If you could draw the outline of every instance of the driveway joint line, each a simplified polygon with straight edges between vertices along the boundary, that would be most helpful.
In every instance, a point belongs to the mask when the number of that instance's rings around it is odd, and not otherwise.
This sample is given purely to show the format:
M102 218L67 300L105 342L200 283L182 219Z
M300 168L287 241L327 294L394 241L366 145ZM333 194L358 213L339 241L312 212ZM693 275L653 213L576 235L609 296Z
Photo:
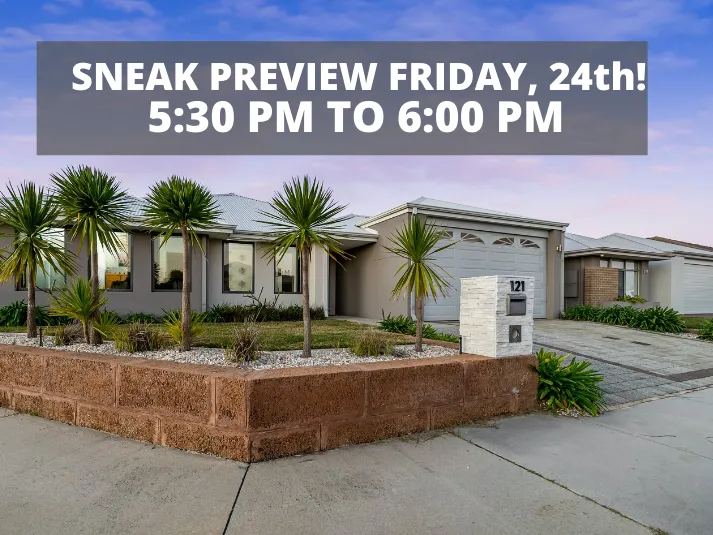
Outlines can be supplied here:
M245 470L231 508L223 530L221 535L226 535L236 506L245 481L249 470L252 464L248 463Z
M456 437L474 446L530 473L569 492L595 504L623 518L631 521L638 525L648 529L654 533L657 533L657 528L646 524L628 516L621 512L588 496L580 493L570 488L556 480L548 477L542 474L491 450L464 437L458 433L452 430L451 433Z

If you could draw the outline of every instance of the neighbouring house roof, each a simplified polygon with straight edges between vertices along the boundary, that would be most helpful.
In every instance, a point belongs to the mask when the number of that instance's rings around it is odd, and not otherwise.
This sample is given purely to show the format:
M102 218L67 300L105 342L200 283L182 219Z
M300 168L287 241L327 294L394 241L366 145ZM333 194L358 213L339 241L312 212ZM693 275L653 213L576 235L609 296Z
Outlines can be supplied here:
M565 256L580 256L610 254L618 254L638 257L644 259L656 259L669 258L673 256L700 257L713 258L713 251L708 251L697 248L628 235L620 233L614 233L598 239L570 233L565 233Z
M669 244L683 246L692 248L699 249L710 252L713 252L713 247L672 239L656 236L649 238L651 240L667 243Z
M456 203L425 197L421 197L366 219L361 224L367 226L386 220L406 212L419 213L442 217L453 217L465 219L484 220L492 222L508 223L534 227L563 230L567 227L568 223L557 222L532 218Z

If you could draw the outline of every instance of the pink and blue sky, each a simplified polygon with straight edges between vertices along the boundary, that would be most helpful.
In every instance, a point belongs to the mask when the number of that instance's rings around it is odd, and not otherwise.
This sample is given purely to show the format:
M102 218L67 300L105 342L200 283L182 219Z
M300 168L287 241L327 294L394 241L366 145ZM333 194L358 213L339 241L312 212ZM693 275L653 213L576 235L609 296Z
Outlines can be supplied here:
M571 223L569 231L597 237L617 231L646 237L656 235L713 245L709 226L713 189L713 2L709 0L593 0L536 2L519 0L317 0L287 1L253 0L0 0L0 181L30 180L47 185L49 173L68 165L87 164L100 167L120 178L132 194L143 195L151 183L174 173L188 176L209 185L214 192L231 192L266 200L288 177L307 173L321 178L354 213L370 215L421 196L425 196L539 218ZM35 155L35 43L39 40L648 40L650 45L649 88L649 156L632 157L271 157L41 157Z

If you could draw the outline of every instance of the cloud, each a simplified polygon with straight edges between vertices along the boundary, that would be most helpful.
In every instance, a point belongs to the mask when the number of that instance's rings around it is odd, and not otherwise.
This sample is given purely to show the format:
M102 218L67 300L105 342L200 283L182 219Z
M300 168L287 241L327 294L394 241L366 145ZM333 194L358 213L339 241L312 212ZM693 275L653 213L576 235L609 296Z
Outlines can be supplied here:
M37 26L36 30L43 40L57 40L86 41L99 40L104 41L127 40L152 40L159 39L163 34L163 25L158 21L147 18L125 20L85 19L70 23L48 23Z
M139 13L150 17L156 15L157 13L156 9L147 1L143 0L102 0L102 3L108 8L122 11L126 13Z
M0 49L7 48L23 48L29 46L34 46L39 37L37 34L25 29L17 27L0 28Z
M663 53L651 56L650 61L651 65L673 68L681 68L694 66L698 63L696 59L691 58L678 55L674 52L668 51Z

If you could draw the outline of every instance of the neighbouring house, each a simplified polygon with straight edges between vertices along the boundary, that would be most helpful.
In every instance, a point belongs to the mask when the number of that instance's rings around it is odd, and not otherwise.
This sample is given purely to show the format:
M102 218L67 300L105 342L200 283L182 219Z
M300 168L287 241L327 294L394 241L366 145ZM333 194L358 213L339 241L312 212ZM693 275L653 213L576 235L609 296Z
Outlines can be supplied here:
M565 243L565 258L564 287L565 307L581 304L599 305L626 295L638 295L650 301L673 308L684 314L713 314L713 248L664 238L643 238L618 233L598 238L593 238L567 233Z
M397 279L396 272L403 261L387 251L388 237L411 217L422 214L446 230L446 240L456 240L456 245L438 254L439 263L451 279L452 287L446 297L425 303L425 319L451 321L459 318L460 277L498 274L533 276L535 281L535 317L557 318L563 308L564 234L567 224L535 219L426 198L420 198L372 217L352 215L338 234L339 243L352 257L339 265L321 250L313 251L310 261L310 299L312 306L322 306L329 315L346 315L379 319L383 313L413 315L413 298L391 299L391 293ZM249 303L251 294L286 305L302 303L300 264L296 250L290 251L278 262L268 260L264 255L270 239L270 227L258 221L265 219L259 212L270 209L268 203L233 194L215 195L222 212L220 224L200 234L200 240L206 257L196 247L192 254L191 298L195 310L203 310L220 303ZM107 308L123 314L130 312L160 312L179 308L183 275L181 238L177 235L161 246L160 240L140 222L141 200L136 198L128 232L119 235L127 251L117 256L100 250L100 282L109 300ZM25 280L21 278L0 286L0 305L26 298ZM38 288L45 289L65 282L64 274L50 271L38 277ZM78 246L66 229L56 229L51 236L76 254ZM79 275L87 277L90 270L86 248L78 257ZM48 304L48 293L39 291L37 304ZM0 236L0 247L5 247L11 238Z

